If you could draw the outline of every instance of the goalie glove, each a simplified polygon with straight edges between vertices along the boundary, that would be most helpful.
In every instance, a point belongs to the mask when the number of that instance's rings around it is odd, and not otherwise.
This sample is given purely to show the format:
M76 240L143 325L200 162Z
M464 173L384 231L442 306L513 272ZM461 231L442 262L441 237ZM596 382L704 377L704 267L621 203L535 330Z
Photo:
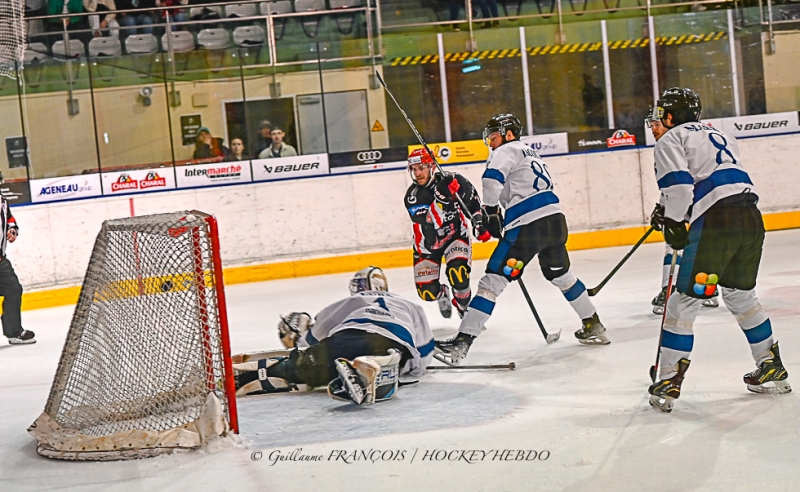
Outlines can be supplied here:
M287 348L295 348L297 340L301 337L313 326L314 322L310 315L305 312L293 312L284 317L282 315L278 325L279 337L283 345Z
M500 239L502 238L503 228L503 216L499 206L486 206L484 207L486 215L484 220L485 226L491 236Z
M484 225L485 218L481 209L473 215L471 220L473 229L473 233L478 240L482 242L488 241L491 237L491 235Z

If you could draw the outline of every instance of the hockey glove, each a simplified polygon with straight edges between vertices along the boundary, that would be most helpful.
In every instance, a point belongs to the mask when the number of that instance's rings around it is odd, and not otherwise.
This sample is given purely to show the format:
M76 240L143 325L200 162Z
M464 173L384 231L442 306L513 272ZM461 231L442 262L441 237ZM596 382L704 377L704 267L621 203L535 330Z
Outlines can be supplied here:
M665 216L663 226L665 240L669 246L676 250L683 250L688 243L688 231L685 222L677 222Z
M656 231L662 231L663 229L665 216L664 215L665 211L665 207L661 204L657 203L651 215L650 224Z
M473 229L473 233L478 240L482 242L487 242L491 237L491 235L484 225L485 219L483 212L480 210L473 215L471 220Z
M503 228L503 217L499 206L487 206L484 207L486 214L484 222L486 230L487 229L491 236L499 239L502 238Z
M279 337L283 345L287 348L292 348L296 347L296 342L300 337L304 335L307 330L313 326L314 322L310 315L304 312L293 312L284 317L282 316L278 324Z

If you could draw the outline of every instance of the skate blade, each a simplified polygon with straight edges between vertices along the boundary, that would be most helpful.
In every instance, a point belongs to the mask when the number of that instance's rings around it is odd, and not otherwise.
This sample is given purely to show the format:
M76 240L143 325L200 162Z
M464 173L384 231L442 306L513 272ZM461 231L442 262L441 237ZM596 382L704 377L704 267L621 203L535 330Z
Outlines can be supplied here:
M454 359L445 354L443 351L438 351L441 349L436 349L437 351L433 357L437 360L449 366L458 366L460 363L460 359Z
M773 381L765 383L761 385L747 385L747 389L752 392L762 394L784 394L789 393L793 390L787 380L782 381Z
M578 342L584 345L607 345L611 343L605 335L606 334L600 334L587 339L578 339Z
M708 307L712 308L714 307L718 307L719 305L718 301L713 298L703 301L701 305L704 307Z
M669 397L663 397L652 395L649 400L650 405L655 409L663 413L669 413L673 410L675 398Z
M441 315L445 318L447 319L451 318L452 314L452 310L448 311L442 310L440 310Z
M657 307L653 307L652 312L657 315L663 315L664 309L664 308L660 306L655 306Z

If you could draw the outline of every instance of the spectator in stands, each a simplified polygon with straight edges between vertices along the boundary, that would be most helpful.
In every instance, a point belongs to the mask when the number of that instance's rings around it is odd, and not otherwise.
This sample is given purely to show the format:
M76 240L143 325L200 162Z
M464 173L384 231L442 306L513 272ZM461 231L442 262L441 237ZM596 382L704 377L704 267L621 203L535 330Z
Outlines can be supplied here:
M190 17L190 20L195 21L216 20L220 19L220 14L206 7L198 8L199 13L190 11L190 14L195 14ZM220 0L190 0L188 5L196 6L211 3L218 3ZM214 28L218 26L213 23L202 24L201 28Z
M230 154L230 150L223 145L223 139L211 135L210 130L206 127L200 127L197 134L193 159L199 159L220 158L227 159Z
M119 37L119 25L116 19L116 9L115 0L83 0L84 9L89 12L98 12L98 15L93 15L88 17L88 21L91 28L93 37L101 37L104 31L114 37Z
M62 32L66 29L68 31L88 30L89 27L87 17L83 16L65 18L47 19L47 32ZM47 7L47 15L76 14L85 12L83 0L48 0ZM71 38L79 39L84 42L88 41L90 37L88 32L70 34ZM61 39L61 36L53 35L49 37L54 41Z
M479 5L481 10L482 17L484 21L482 28L486 28L495 27L499 26L499 21L495 19L499 17L497 2L497 0L478 0ZM489 19L493 18L496 20L490 21Z
M279 126L273 126L271 134L272 145L259 154L259 158L273 158L282 157L297 156L297 152L294 147L283 142L285 134Z
M238 161L247 160L247 158L244 154L245 147L242 139L237 137L232 139L231 140L230 154L224 159L227 161Z
M166 11L160 11L160 15L162 22L166 22L167 16L169 16L169 22L185 22L188 17L186 11L183 9L173 9ZM184 6L188 5L188 0L156 0L156 6L161 7ZM181 30L181 26L177 26L174 30Z
M259 158L259 155L265 150L269 148L272 144L271 131L272 133L272 123L268 120L262 120L259 124L259 131L260 137L256 143L256 150L252 154L253 158Z
M153 34L153 25L155 21L152 11L156 5L156 0L116 0L117 10L138 10L142 12L123 13L119 14L117 19L119 24L127 28L123 30L123 35L142 34ZM142 26L138 30L136 26Z

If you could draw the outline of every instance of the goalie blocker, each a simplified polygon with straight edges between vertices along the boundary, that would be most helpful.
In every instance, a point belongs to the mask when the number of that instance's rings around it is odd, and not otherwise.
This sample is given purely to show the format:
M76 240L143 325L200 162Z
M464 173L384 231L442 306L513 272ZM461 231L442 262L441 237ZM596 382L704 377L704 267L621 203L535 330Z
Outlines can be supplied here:
M393 397L399 384L399 375L407 373L416 376L423 374L433 355L434 340L424 312L421 307L399 296L389 293L385 275L379 268L370 267L357 272L350 284L351 296L326 307L313 319L306 313L298 312L282 317L278 325L279 337L287 350L238 355L233 357L237 395L298 391L327 386L330 396L360 404L370 404Z

